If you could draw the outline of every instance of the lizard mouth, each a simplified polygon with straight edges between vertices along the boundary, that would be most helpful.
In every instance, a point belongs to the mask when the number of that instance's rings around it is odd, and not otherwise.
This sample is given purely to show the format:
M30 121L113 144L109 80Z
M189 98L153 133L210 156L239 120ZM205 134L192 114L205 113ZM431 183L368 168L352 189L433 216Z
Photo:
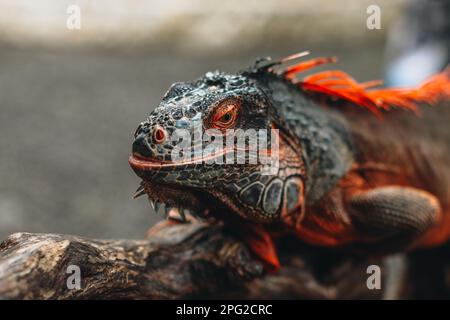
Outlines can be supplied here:
M157 184L147 180L142 180L140 186L133 197L136 198L146 194L150 204L157 214L162 212L165 218L173 219L182 221L186 221L190 216L201 219L205 219L209 217L209 208L211 204L209 199L207 200L203 194L198 190L167 184Z
M164 161L159 161L149 158L145 158L134 153L129 159L129 164L139 177L143 179L139 187L136 191L133 197L136 198L147 194L150 205L157 213L162 211L165 217L171 219L186 221L189 216L200 219L217 219L231 210L223 203L218 199L199 188L187 186L183 186L173 183L155 181L154 176L171 168L177 167L181 165L196 165L196 161L186 162L182 164ZM210 208L214 208L214 217L210 213ZM222 214L217 215L218 211Z
M238 152L240 151L245 152L249 151L245 149L233 148L224 148L223 150L206 156L201 156L192 158L188 160L179 161L175 162L164 160L157 160L149 157L145 157L137 153L133 153L128 160L130 165L136 172L139 175L138 171L148 171L158 169L172 168L187 165L203 164L216 159L222 158L228 154Z

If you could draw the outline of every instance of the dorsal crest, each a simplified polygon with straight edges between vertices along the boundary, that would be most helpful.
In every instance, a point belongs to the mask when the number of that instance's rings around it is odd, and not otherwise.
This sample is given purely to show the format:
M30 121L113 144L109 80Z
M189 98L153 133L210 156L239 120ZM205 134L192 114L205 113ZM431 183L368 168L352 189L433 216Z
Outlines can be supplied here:
M298 77L300 73L318 66L337 62L337 57L319 57L299 62L293 65L287 66L286 63L306 56L310 53L305 51L274 61L269 58L261 59L252 66L253 72L267 72L272 73L294 84L313 99L319 102L327 102L327 106L338 100L368 109L376 115L381 116L381 110L388 110L395 108L410 110L416 113L420 111L418 107L421 103L432 105L443 99L450 99L450 68L432 77L418 86L411 88L376 88L384 83L378 80L359 83L345 72L338 70L329 70L316 73L302 78Z

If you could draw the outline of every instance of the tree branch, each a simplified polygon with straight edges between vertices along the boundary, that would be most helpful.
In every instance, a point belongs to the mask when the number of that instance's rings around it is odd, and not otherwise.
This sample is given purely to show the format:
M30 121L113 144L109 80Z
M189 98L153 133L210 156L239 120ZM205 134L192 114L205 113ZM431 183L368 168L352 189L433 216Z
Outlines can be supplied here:
M261 264L253 259L245 245L227 233L223 226L196 222L172 225L164 221L152 228L147 240L93 240L70 235L15 233L0 244L0 298L13 299L114 299L123 298L138 299L193 298L315 298L323 299L336 298L380 298L380 290L367 290L365 269L370 262L347 258L324 260L308 249L283 252L280 257L283 266L278 273L271 275L264 274ZM70 275L67 271L70 265L79 266L81 273L81 289L68 289L67 280Z

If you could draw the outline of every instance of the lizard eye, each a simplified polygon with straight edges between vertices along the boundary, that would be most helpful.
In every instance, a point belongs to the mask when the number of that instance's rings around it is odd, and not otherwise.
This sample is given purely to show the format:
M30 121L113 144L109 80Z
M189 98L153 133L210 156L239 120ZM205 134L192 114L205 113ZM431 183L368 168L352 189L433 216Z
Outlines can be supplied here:
M222 123L227 124L232 121L233 117L233 115L231 111L230 111L225 114L219 119Z
M240 106L240 102L236 100L229 100L231 101L226 101L220 104L216 109L213 115L212 120L212 124L211 122L213 128L222 129L226 129L230 128L235 124Z

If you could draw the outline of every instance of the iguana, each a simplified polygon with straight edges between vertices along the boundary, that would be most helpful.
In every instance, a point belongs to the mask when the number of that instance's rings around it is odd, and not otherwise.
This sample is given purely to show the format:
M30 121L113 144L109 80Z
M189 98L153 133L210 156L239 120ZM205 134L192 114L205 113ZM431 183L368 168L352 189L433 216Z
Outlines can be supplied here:
M276 270L279 265L272 237L292 233L307 243L322 246L354 246L371 253L393 252L413 248L433 246L444 243L450 236L450 107L446 105L429 107L448 100L450 96L449 68L415 88L378 88L380 81L359 83L343 71L333 70L323 71L300 78L299 73L320 65L337 62L335 58L322 57L293 63L308 53L304 52L274 61L269 58L259 59L249 67L235 74L208 72L196 81L173 84L152 113L136 130L129 164L143 181L135 196L147 194L153 207L165 203L167 208L176 207L181 218L185 218L185 209L200 217L224 221L240 232L253 251L269 269ZM222 164L208 163L201 154L192 152L190 161L174 162L171 153L179 140L171 138L177 129L192 129L198 122L202 131L213 128L226 134L231 129L278 129L279 167L274 174L262 174L260 163ZM226 153L236 151L232 145L224 149ZM272 144L264 151L270 155Z

